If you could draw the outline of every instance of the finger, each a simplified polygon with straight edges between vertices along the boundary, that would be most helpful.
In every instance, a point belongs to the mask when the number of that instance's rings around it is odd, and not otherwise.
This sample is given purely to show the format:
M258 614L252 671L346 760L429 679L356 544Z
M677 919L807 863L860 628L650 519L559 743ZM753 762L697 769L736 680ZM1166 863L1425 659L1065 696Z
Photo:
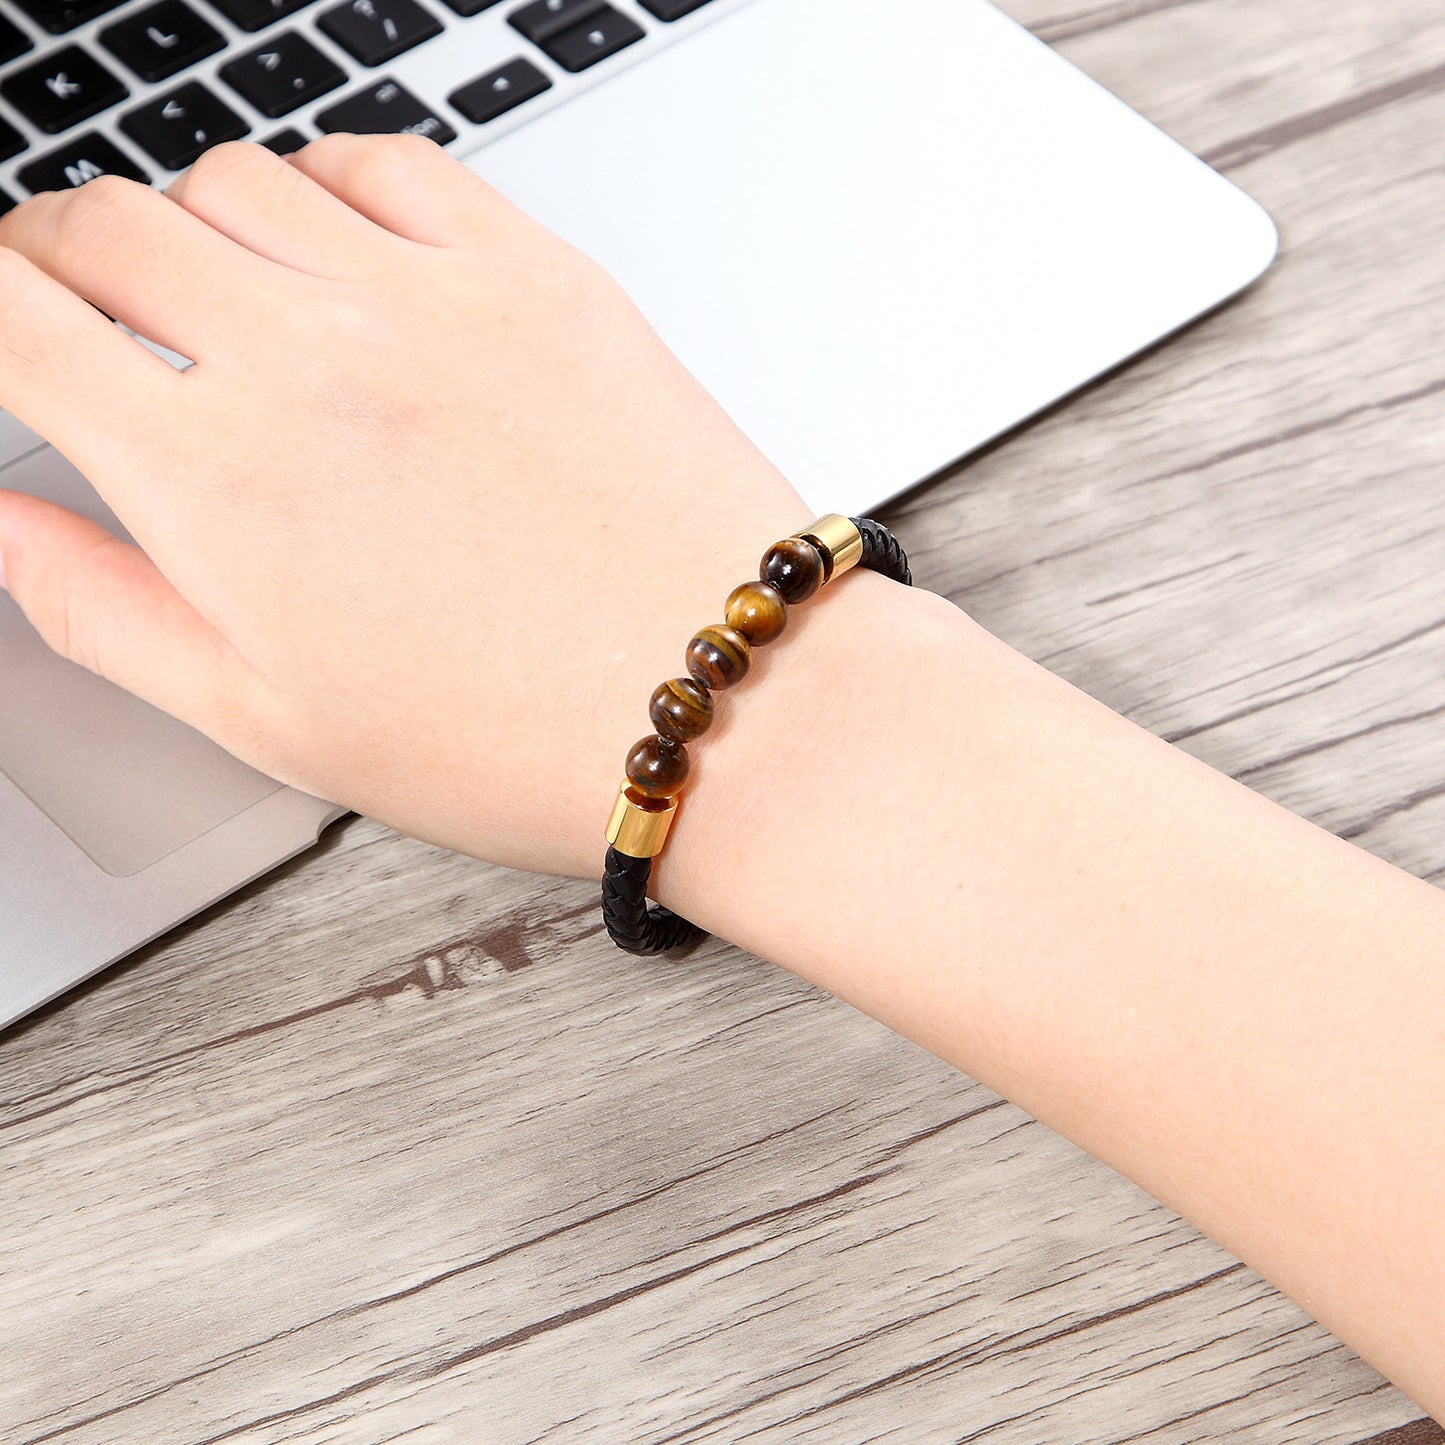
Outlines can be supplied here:
M289 269L336 280L354 276L368 268L369 260L390 238L356 211L261 145L235 141L212 149L172 183L166 193L169 199L242 247Z
M185 601L138 548L118 540L95 523L48 502L23 494L0 491L0 578L24 613L51 649L185 721L236 752L249 753L260 689L257 677L220 634Z
M251 321L261 301L275 303L285 272L225 237L148 186L115 176L104 176L76 189L37 195L0 220L0 242L25 256L56 280L140 334L196 361L219 338L233 336L237 324Z
M291 156L288 163L379 226L401 237L435 247L461 246L493 235L501 216L521 217L521 213L479 177L427 138L411 134L368 136L337 134L326 136Z
M78 466L88 472L92 454L136 433L138 420L169 415L177 397L180 378L172 368L21 254L0 244L0 406L59 447Z

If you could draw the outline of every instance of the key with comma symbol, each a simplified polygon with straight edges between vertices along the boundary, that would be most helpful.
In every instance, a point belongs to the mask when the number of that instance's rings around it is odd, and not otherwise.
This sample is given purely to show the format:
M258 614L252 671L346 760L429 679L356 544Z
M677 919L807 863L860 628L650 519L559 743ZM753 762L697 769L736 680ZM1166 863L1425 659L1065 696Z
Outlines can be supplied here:
M179 87L160 99L134 109L121 117L120 125L123 132L167 168L178 171L189 165L211 146L246 135L249 128L246 122L200 82L193 81Z

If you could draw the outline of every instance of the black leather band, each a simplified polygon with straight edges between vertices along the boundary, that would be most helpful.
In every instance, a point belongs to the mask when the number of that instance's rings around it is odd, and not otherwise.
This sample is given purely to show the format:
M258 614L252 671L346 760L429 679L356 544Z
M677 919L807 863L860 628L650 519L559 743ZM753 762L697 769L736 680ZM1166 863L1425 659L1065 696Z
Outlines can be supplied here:
M644 956L693 948L706 936L705 931L662 906L648 904L646 893L653 859L628 856L608 846L602 883L602 910L608 933L621 950ZM851 518L864 541L859 565L907 586L912 580L905 551L886 527L870 518Z
M882 524L867 518L850 518L853 525L858 528L863 540L863 551L858 565L878 573L901 584L911 586L912 579L906 553L892 533Z
M705 931L660 905L648 905L646 894L653 859L630 857L608 846L602 885L602 909L609 934L617 946L633 954L646 956L694 946L707 936Z

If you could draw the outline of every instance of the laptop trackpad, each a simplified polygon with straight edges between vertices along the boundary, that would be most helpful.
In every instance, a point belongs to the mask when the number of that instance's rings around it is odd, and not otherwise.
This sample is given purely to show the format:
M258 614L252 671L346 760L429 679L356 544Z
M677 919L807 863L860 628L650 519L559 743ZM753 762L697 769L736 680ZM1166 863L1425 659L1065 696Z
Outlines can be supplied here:
M9 598L0 593L0 770L104 871L115 876L133 875L279 789L282 785L239 762L192 729L48 651ZM68 463L48 449L0 470L0 487L42 494L119 530L112 515Z

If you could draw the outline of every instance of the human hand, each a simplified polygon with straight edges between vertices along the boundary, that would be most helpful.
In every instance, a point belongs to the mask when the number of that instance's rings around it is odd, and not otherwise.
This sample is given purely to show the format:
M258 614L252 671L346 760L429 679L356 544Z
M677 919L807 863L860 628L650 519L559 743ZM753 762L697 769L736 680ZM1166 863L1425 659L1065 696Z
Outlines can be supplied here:
M195 726L260 770L428 840L516 866L595 874L603 851L601 832L628 745L647 732L646 701L655 684L682 671L682 648L771 541L809 519L800 499L669 352L613 281L426 140L328 136L283 163L262 147L237 142L211 151L164 194L115 177L28 201L0 221L0 404L67 454L127 526L139 548L37 498L0 491L0 561L9 591L52 647ZM180 373L102 317L101 311L196 363Z

